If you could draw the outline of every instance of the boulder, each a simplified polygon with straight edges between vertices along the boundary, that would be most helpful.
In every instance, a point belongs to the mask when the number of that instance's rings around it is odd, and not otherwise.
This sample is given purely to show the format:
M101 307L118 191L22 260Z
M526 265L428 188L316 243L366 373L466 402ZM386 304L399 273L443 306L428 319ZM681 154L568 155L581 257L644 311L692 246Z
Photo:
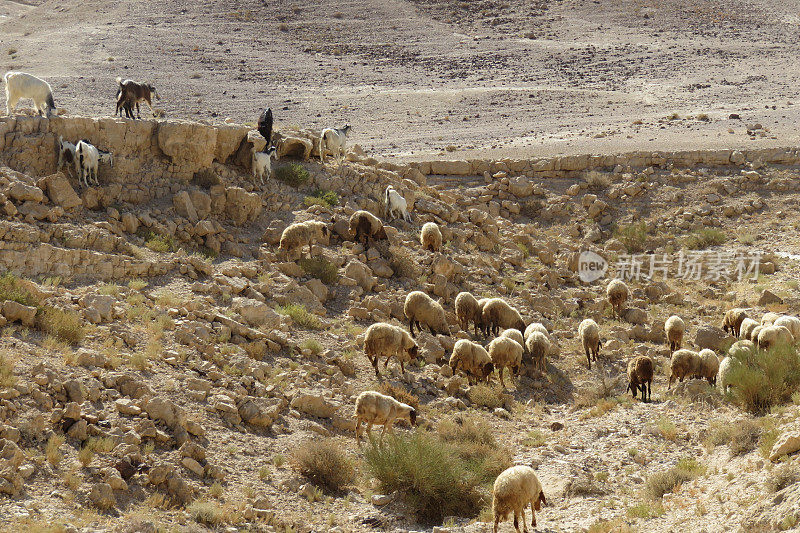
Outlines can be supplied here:
M193 224L198 221L198 216L190 197L187 191L184 190L173 196L173 205L177 213L181 216L188 219Z
M642 325L647 323L648 317L646 311L640 308L636 307L631 307L623 310L622 315L625 320L630 323L636 325Z
M289 136L284 138L278 143L276 157L280 158L287 157L292 157L299 158L303 160L308 160L311 154L313 146L312 142L308 139L293 136Z
M352 259L345 267L345 275L350 278L355 280L362 289L369 292L374 287L377 281L373 275L371 269L356 259Z
M241 297L234 297L232 303L232 309L236 312L252 327L258 327L264 325L269 329L275 329L279 327L281 322L281 316L266 304L257 300Z
M728 346L736 340L732 336L726 333L721 329L714 326L706 325L698 328L694 342L695 346L699 349L709 348L718 352L726 350Z
M762 293L758 301L758 305L763 306L773 304L783 304L784 300L766 288Z
M185 425L185 411L171 401L156 396L146 403L145 408L148 415L153 419L163 421L165 425L171 428Z
M325 399L322 395L306 391L301 391L295 395L291 402L291 407L309 415L321 418L330 418L336 411L338 406Z
M775 442L770 453L770 461L778 461L782 456L794 453L800 450L800 431L790 431L782 434Z
M255 219L260 214L262 205L260 196L255 193L248 193L245 189L238 187L228 187L225 191L226 196L225 207L225 213L230 217L234 224L240 226Z
M107 322L113 320L113 307L117 300L112 295L87 294L79 300L81 306L90 311L86 316L92 323ZM92 320L92 318L99 318L99 320Z
M48 196L54 204L60 206L65 210L70 210L82 206L83 202L72 187L67 178L62 174L58 173L45 178L45 182Z
M21 202L29 201L39 203L43 201L44 197L44 192L38 187L24 183L20 181L14 181L7 190L7 194L9 197Z
M115 506L116 502L111 485L107 483L96 483L93 487L89 494L90 501L98 508L104 510L109 509Z
M157 138L159 147L163 153L169 157L174 165L189 176L197 171L211 166L216 155L217 141L217 129L193 122L161 121L158 126Z
M11 300L6 300L2 305L2 314L8 322L13 322L17 321L28 327L33 327L35 323L36 307L27 306Z

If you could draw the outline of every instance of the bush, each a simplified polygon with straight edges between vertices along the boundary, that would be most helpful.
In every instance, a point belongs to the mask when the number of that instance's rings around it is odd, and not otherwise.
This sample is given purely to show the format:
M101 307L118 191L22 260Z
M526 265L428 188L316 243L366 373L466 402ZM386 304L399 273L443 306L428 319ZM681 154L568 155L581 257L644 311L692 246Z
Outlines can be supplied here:
M761 434L761 430L758 425L748 419L744 421L733 424L725 421L713 424L709 429L705 444L709 448L725 444L729 446L731 456L738 456L743 455L755 449Z
M275 178L282 182L294 187L298 187L303 185L310 181L310 175L307 169L298 163L291 163L291 164L278 167L275 171Z
M292 319L294 323L306 329L317 330L322 329L323 326L319 318L314 315L307 310L303 304L288 304L284 306L277 306L276 311L280 314L288 316Z
M333 207L338 205L340 199L338 194L332 191L323 191L318 189L312 196L305 196L304 202L306 206L319 205L325 207Z
M13 363L6 358L6 353L0 351L0 387L7 388L13 387L16 383L16 378L13 373Z
M684 243L687 248L694 250L705 249L711 246L722 244L727 241L727 237L722 231L715 228L702 228L685 237Z
M777 346L768 350L760 350L752 355L748 355L744 361L733 366L729 375L730 382L734 384L731 395L735 402L752 413L761 414L769 411L771 407L791 400L791 396L800 384L800 357L793 346Z
M217 526L225 521L225 512L219 504L211 501L198 499L192 502L187 508L189 515L195 522L212 527Z
M314 339L309 339L305 341L300 345L300 349L307 349L311 351L313 355L317 355L323 351L323 347L321 343Z
M298 263L305 273L320 280L326 284L335 284L338 280L338 268L331 262L324 258L301 258Z
M8 299L27 306L38 306L39 302L37 298L30 291L25 288L20 280L10 272L7 272L0 277L0 303Z
M795 466L786 464L775 468L769 475L765 483L767 489L771 492L778 492L791 485L800 482L800 469Z
M498 383L495 387L481 383L469 388L467 395L469 400L476 405L492 409L504 406L504 396L502 388Z
M387 381L382 383L378 391L384 394L392 397L399 401L411 406L416 410L419 410L419 398L415 395L409 392L403 386L395 386Z
M698 476L705 472L705 467L692 458L681 458L675 466L664 472L660 472L652 475L648 478L645 484L645 491L648 496L653 499L659 499L665 494L674 490L677 486Z
M302 443L292 455L292 461L299 472L313 483L322 487L331 492L339 492L346 486L350 484L355 480L356 472L354 464L336 440L331 438L319 440L315 439Z
M614 237L624 244L629 253L636 253L644 250L646 241L648 236L648 227L646 222L642 221L637 223L633 223L629 225L618 226L614 232Z
M155 252L163 253L175 250L176 246L174 239L170 236L165 236L150 232L145 241L145 247Z
M488 499L480 489L480 484L489 477L477 464L463 460L451 445L434 436L421 433L387 439L382 447L375 441L365 448L364 455L367 469L372 476L378 479L383 492L399 491L420 519L440 523L445 516L458 516L475 517Z
M443 420L438 427L438 432L441 440L450 444L458 456L470 465L473 470L484 472L486 481L492 481L504 470L513 465L511 454L508 449L498 446L491 427L484 421L479 418L466 417L458 415L452 419Z
M391 255L390 265L397 276L413 279L417 279L418 275L418 264L416 260L410 252L404 248L391 246L389 251Z
M83 339L85 335L85 329L82 318L75 312L49 306L45 306L38 311L37 315L37 319L39 327L42 331L72 345L79 344Z

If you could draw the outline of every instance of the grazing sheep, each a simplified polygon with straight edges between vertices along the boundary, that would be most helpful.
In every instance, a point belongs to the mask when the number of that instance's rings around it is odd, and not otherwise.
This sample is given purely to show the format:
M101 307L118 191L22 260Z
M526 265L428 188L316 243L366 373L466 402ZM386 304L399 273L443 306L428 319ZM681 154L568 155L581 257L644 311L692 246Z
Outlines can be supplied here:
M784 315L775 320L773 324L775 326L783 326L787 328L793 336L795 340L800 338L800 321L797 317Z
M117 96L116 114L120 114L124 108L127 118L133 118L133 105L136 105L136 110L137 118L141 118L139 106L140 102L146 103L150 109L152 116L157 116L152 107L152 97L161 100L155 88L151 85L143 83L139 83L129 79L123 80L120 76L115 79L119 85Z
M519 372L522 363L523 347L510 337L500 336L491 341L488 347L488 352L493 364L498 369L501 385L505 387L503 376L503 368L508 366L511 373L512 385L513 383L513 375Z
M746 318L740 323L739 338L744 339L750 339L753 329L759 326L758 322L750 318Z
M477 300L478 307L476 311L476 315L475 324L476 330L480 331L483 336L487 336L486 330L486 326L483 320L483 309L487 303L492 299L490 298L482 298Z
M22 72L10 71L4 75L6 95L7 116L11 116L12 110L15 112L20 99L27 98L33 100L35 108L40 115L48 118L56 109L50 85L46 82L30 74Z
M309 248L309 257L311 257L311 247L313 243L324 242L329 238L329 231L327 225L320 221L311 220L304 222L294 223L288 226L282 233L279 246L279 250L283 251L288 256L289 253L299 249L301 257L302 255L302 247L307 244Z
M252 160L252 170L254 179L258 179L263 186L264 182L265 173L268 180L271 176L272 172L271 167L271 159L276 153L276 146L271 146L263 152L256 151L253 147Z
M626 284L622 280L616 279L612 279L609 283L606 290L608 302L612 305L612 315L621 318L622 307L629 298L629 290Z
M257 124L257 130L265 139L268 146L271 145L272 134L273 124L273 114L270 108L266 108L262 113L259 118Z
M523 336L527 340L530 335L535 331L539 331L545 335L549 338L549 333L544 325L538 322L533 322L526 327Z
M758 335L757 344L760 349L770 349L777 346L784 345L790 345L794 343L794 338L788 328L784 326L773 326L767 326L762 328Z
M407 210L407 202L405 199L393 186L389 185L385 190L384 195L385 210L386 216L391 222L397 215L407 222L411 222L411 217Z
M551 344L547 335L537 330L530 333L525 341L524 345L531 356L533 370L542 374L546 374L546 356L550 349Z
M733 343L728 350L728 355L745 361L749 356L756 354L757 347L754 342L746 339L742 339Z
M537 522L535 512L541 510L541 504L547 504L541 485L532 467L524 465L517 465L504 470L497 478L494 484L492 494L492 505L494 520L494 527L493 532L497 533L499 522L506 520L510 512L514 513L514 528L519 533L519 517L521 514L523 525L523 531L527 533L527 526L525 522L525 508L530 504L532 517L531 524L535 529Z
M422 331L421 323L427 326L433 336L438 333L449 336L450 332L443 306L423 292L419 291L413 291L407 295L404 305L404 314L409 320L409 330L412 336L415 336L414 331L414 324L416 324L418 331Z
M324 156L326 151L330 151L334 156L338 163L344 158L345 150L346 138L351 128L351 124L347 124L343 127L338 129L332 128L327 128L322 130L319 142L319 153L321 163L324 163Z
M680 349L685 331L685 325L683 320L679 317L675 315L671 315L665 323L665 330L668 341L670 345L670 351L673 352L678 349Z
M742 364L737 359L729 355L723 358L719 365L717 380L723 393L727 393L732 385L730 375L732 371L737 365Z
M371 435L371 429L373 424L384 425L379 442L382 444L383 437L387 430L393 434L393 424L396 419L406 419L413 427L416 423L417 411L411 406L401 402L390 396L384 395L375 391L365 391L360 394L356 400L355 408L356 424L355 430L357 442L360 442L360 427L362 422L366 422L368 439Z
M491 298L483 304L481 322L487 337L491 331L493 335L497 336L500 328L506 329L513 328L521 331L525 331L525 325L520 313L501 298Z
M777 313L773 312L768 312L763 315L761 322L761 326L768 326L773 324L781 315Z
M420 241L423 249L432 251L433 252L439 251L442 245L442 235L438 224L431 222L427 222L422 227L420 235Z
M646 403L651 399L651 389L653 377L653 362L648 356L637 356L630 360L627 367L628 387L626 391L631 390L633 398L636 398L637 391L641 390L642 401Z
M374 368L376 376L380 376L378 368L379 356L386 356L384 368L386 368L391 357L395 355L401 367L401 373L405 374L404 363L414 361L418 356L418 346L409 333L397 326L386 323L374 323L366 331L364 345L365 353Z
M449 361L449 365L455 374L458 370L462 370L467 376L470 384L483 379L488 383L491 375L494 369L494 365L488 351L478 344L465 339L460 339L455 344Z
M586 318L580 323L578 329L578 333L581 339L583 347L585 351L588 363L589 370L591 370L591 361L594 360L596 361L600 351L601 343L599 328L595 320Z
M698 374L700 369L701 361L698 353L687 349L680 349L675 351L672 355L670 363L670 375L668 383L668 389L670 388L674 380L677 379L681 382L687 377L692 377Z
M723 323L723 331L732 333L738 339L740 332L740 327L743 320L747 317L746 310L741 308L735 308L727 311L724 316Z
M64 141L62 136L59 136L59 154L57 167L57 171L60 171L66 163L68 169L72 168L78 175L79 171L77 164L76 145L68 141Z
M700 366L697 374L695 377L707 380L711 386L715 386L719 367L719 359L713 350L707 348L700 351L698 355L700 359Z
M759 325L752 329L749 339L753 342L757 344L758 339L758 335L759 335L761 330L767 326L763 326Z
M470 323L474 324L474 328L476 336L478 335L481 312L478 301L471 293L464 291L456 295L455 304L455 314L463 331L467 331Z
M349 220L349 232L357 242L362 242L368 247L370 238L379 240L388 238L381 220L370 212L364 210L360 210L353 213Z
M517 341L520 345L524 347L525 343L523 335L519 330L512 328L508 328L502 332L501 336L505 336Z
M89 178L93 178L95 185L99 185L98 174L99 162L103 162L108 164L113 168L113 157L111 153L101 151L84 139L76 144L76 151L77 167L79 171L79 183L82 179L87 188L89 185Z

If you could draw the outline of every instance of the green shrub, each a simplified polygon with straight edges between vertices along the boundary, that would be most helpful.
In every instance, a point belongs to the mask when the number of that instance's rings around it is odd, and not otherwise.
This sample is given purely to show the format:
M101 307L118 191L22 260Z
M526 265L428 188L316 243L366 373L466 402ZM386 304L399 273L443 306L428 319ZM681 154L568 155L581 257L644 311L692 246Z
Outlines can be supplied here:
M375 440L365 448L364 456L369 474L379 480L381 490L387 492L399 491L420 519L440 523L445 516L475 517L488 499L480 489L480 483L489 477L477 463L463 460L451 445L434 436L421 433L385 439L382 446Z
M338 194L332 191L324 191L319 189L311 196L305 196L304 202L306 206L319 205L325 207L334 207L338 204L340 199Z
M83 339L85 335L85 328L82 319L76 312L48 306L43 306L37 313L37 321L39 328L44 332L60 340L73 345L79 344Z
M800 384L800 357L794 346L775 346L768 350L758 350L754 355L747 354L744 361L737 359L730 371L729 377L730 383L734 384L731 395L735 402L750 412L756 414L766 413L774 406L791 400L792 394Z
M298 163L291 163L291 164L278 167L275 171L275 177L280 181L294 187L299 187L310 181L310 175L307 169Z
M195 522L212 527L217 526L225 521L225 513L223 509L218 503L212 501L199 499L192 502L186 509L189 515Z
M486 477L483 481L492 481L504 470L512 465L512 456L508 449L499 446L494 437L494 432L488 423L476 417L467 417L458 415L452 419L443 420L438 427L439 438L452 446L456 454L469 465L472 470L484 473Z
M618 239L624 245L629 253L636 253L644 250L646 241L648 236L648 226L646 222L642 221L628 225L618 226L614 232L614 237Z
M652 499L659 499L665 494L672 491L681 484L705 473L705 467L693 458L681 458L675 466L666 471L657 473L649 476L645 484L645 494Z
M145 241L145 246L152 251L162 253L173 251L177 248L174 239L170 236L166 236L150 232Z
M24 287L22 282L10 272L7 272L0 277L0 303L6 300L11 300L27 306L37 306L39 303L37 297Z
M305 273L320 280L326 284L333 284L337 282L338 278L338 268L331 262L324 258L301 258L298 263Z
M300 349L306 349L311 350L312 354L317 355L323 351L323 347L321 343L314 339L309 339L305 341L300 345Z
M276 311L280 314L288 316L292 319L294 323L306 329L318 330L323 328L322 322L314 315L307 310L303 304L288 304L286 305L277 307Z
M714 228L702 228L685 237L684 242L686 248L694 250L706 249L708 247L722 244L727 241L727 236L721 230Z
M335 439L312 439L300 444L291 457L292 462L299 472L313 483L322 487L331 492L339 492L346 486L350 484L355 480L356 474L354 463Z

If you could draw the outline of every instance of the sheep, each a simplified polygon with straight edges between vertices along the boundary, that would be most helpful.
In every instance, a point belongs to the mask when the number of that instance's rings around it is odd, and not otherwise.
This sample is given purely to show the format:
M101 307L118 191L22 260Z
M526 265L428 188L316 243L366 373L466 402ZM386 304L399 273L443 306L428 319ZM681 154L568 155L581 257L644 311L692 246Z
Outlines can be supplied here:
M414 324L416 324L418 331L422 331L421 324L425 324L434 336L438 333L449 336L450 332L443 306L423 292L419 291L412 291L407 296L404 305L404 314L409 320L409 331L414 338Z
M697 374L695 377L707 380L711 386L715 386L719 367L719 359L713 350L707 348L700 351L698 355L700 359L700 366Z
M463 331L467 331L470 323L474 324L475 333L477 337L479 329L481 311L478 302L471 293L464 291L458 294L455 299L455 314Z
M262 113L259 118L257 124L257 129L261 135L265 138L268 146L271 145L272 134L273 124L273 116L271 108L266 108Z
M98 174L99 162L103 162L108 164L113 168L113 157L111 153L101 151L84 139L76 144L76 150L77 166L79 170L79 182L81 179L87 188L89 185L89 178L93 178L95 185L99 185Z
M758 339L758 335L759 335L761 330L766 326L759 325L752 329L749 339L753 342L757 344Z
M781 345L789 345L794 343L794 338L788 328L784 326L767 326L762 328L758 335L757 344L760 349L769 349Z
M407 420L413 427L416 423L417 412L413 407L388 396L375 391L364 391L357 397L355 405L356 426L355 430L357 443L360 442L360 427L362 422L366 423L368 439L371 435L371 429L373 424L383 425L383 430L380 437L380 443L382 444L384 435L387 430L393 435L393 424L395 420L400 419Z
M386 356L384 368L386 368L391 357L395 356L400 364L401 373L405 373L404 362L412 362L418 357L419 351L417 344L409 334L403 328L386 323L373 323L366 331L364 345L365 353L374 368L376 376L380 376L378 368L379 356Z
M773 324L775 326L783 326L787 328L793 336L795 340L800 338L800 321L797 317L784 315L775 320Z
M668 383L668 389L670 388L674 380L677 379L681 382L687 377L692 377L698 374L700 369L701 361L698 353L687 349L680 349L675 351L672 355L670 363L670 375Z
M742 360L746 360L750 356L755 354L757 347L753 341L745 339L741 339L733 343L728 350L728 355Z
M117 96L116 114L120 114L124 108L127 118L133 118L133 105L136 105L136 110L137 118L141 118L139 106L140 102L146 103L155 118L156 114L152 107L152 96L159 100L161 99L153 85L143 83L139 83L129 79L123 80L120 76L115 79L119 85Z
M498 475L493 486L492 497L492 507L494 519L494 526L493 533L497 533L499 522L506 520L509 513L514 512L514 528L519 533L519 516L522 515L523 531L527 533L527 526L525 522L525 509L530 503L532 517L531 524L535 529L537 522L535 512L541 510L541 504L548 504L541 485L532 467L524 465L515 465L505 470Z
M27 73L15 71L9 71L4 76L6 95L7 116L11 116L12 110L16 111L20 99L28 98L33 100L35 108L40 115L49 118L52 113L56 111L56 107L53 98L51 86L45 81Z
M741 322L740 327L739 338L744 339L750 339L753 329L760 325L754 319L746 318Z
M621 316L622 307L629 298L629 290L626 284L622 280L616 279L612 279L609 283L606 290L608 302L612 305L612 316L622 317Z
M528 325L525 329L523 336L526 340L534 331L538 331L544 334L549 338L549 333L544 325L538 322L533 322Z
M484 378L488 384L490 377L494 369L494 365L488 351L478 344L465 339L460 339L455 344L449 361L449 365L455 374L459 369L466 373L470 384Z
M319 142L319 150L320 160L324 165L324 155L326 151L330 151L339 162L344 157L345 151L346 138L351 128L351 124L347 124L343 127L338 129L332 128L326 128L322 130Z
M589 371L591 369L591 361L594 360L596 361L602 344L600 337L599 327L593 319L586 318L580 323L578 329L578 333L581 339L584 350L587 358Z
M727 393L732 386L730 376L732 369L741 363L734 357L728 355L720 361L716 381L718 382L723 393Z
M773 312L768 312L763 315L761 322L761 325L764 326L773 325L774 321L778 319L781 315L777 313Z
M483 309L486 304L492 299L490 298L482 298L477 300L477 304L478 306L476 312L475 327L485 338L486 334L486 327L483 320Z
M271 176L271 158L276 152L276 146L272 146L263 152L256 151L253 147L252 160L252 170L254 179L258 178L262 186L264 183L264 175L266 174L268 180Z
M356 241L363 242L368 247L370 238L380 240L384 240L388 239L384 226L380 219L368 211L362 210L353 212L349 220L349 231Z
M743 320L747 318L746 309L739 308L735 308L727 311L724 316L723 321L723 331L732 333L737 339L740 334L740 327Z
M517 341L520 345L524 347L525 343L523 335L519 330L512 328L508 328L502 332L501 336L505 336Z
M420 234L420 241L423 249L432 251L433 252L439 251L442 245L442 235L438 224L432 222L428 222L423 225Z
M521 331L525 331L525 324L519 312L501 298L491 298L483 305L481 313L481 322L487 337L491 331L493 335L497 336L500 328L506 329L513 328Z
M637 391L641 390L642 401L646 403L651 399L651 391L653 376L653 362L651 358L646 356L637 356L630 360L627 367L628 387L626 391L631 390L633 398L636 398Z
M385 190L384 195L385 211L385 215L391 222L398 215L407 222L411 222L411 217L407 210L407 202L401 194L395 190L393 186L389 185Z
M60 171L66 163L68 169L71 168L77 173L80 171L77 168L76 146L73 143L63 140L63 136L59 136L59 154L57 167L57 171Z
M541 374L546 374L546 356L550 349L551 344L547 335L538 330L531 332L525 340L524 345L531 357L532 365L533 369Z
M508 366L511 373L513 385L513 374L519 372L522 363L523 347L510 337L500 336L489 343L488 352L494 366L498 369L501 385L505 388L503 376L503 368Z
M309 257L311 257L311 249L312 243L323 242L329 238L329 231L327 225L320 221L310 220L305 222L294 223L288 226L282 233L279 245L279 249L287 255L296 249L300 249L300 254L302 257L302 247L307 244L309 248Z
M665 323L665 331L670 347L670 352L674 352L675 350L680 349L685 331L685 325L683 320L679 317L675 315L671 315Z

